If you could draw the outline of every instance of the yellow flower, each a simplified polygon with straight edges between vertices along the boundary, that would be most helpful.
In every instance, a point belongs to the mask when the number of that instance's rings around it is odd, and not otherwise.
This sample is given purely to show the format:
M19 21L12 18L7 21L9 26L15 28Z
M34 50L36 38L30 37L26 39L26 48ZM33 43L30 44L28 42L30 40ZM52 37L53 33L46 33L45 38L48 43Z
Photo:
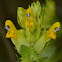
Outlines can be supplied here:
M11 20L6 20L5 25L5 29L7 29L7 33L5 37L8 38L15 38L16 36L16 30L17 30L15 26L14 25Z
M59 31L60 27L60 22L57 22L53 24L48 31L46 35L46 39L56 39L56 32Z
M26 17L27 15L25 23L25 27L33 27L34 25L33 14L33 12L31 8L28 8L26 11Z

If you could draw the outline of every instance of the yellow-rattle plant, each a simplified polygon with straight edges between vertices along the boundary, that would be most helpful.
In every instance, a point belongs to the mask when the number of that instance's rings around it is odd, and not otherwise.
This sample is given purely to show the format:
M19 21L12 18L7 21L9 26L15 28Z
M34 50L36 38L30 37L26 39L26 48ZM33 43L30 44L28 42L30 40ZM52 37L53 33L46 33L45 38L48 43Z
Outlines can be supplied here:
M42 57L41 52L42 54L42 52L46 46L47 43L51 41L51 39L54 39L55 40L57 36L56 34L60 29L60 22L58 22L54 20L53 19L55 15L55 4L53 0L46 0L46 5L42 5L42 7L39 1L35 2L37 3L34 2L31 4L32 5L27 8L29 9L25 9L21 7L18 7L17 12L17 19L18 23L22 29L18 30L17 30L15 26L11 20L6 20L5 25L5 29L7 29L7 32L5 37L8 38L10 38L13 43L15 46L17 51L21 56L21 58L19 58L19 62L41 62L49 57L45 58L47 57Z

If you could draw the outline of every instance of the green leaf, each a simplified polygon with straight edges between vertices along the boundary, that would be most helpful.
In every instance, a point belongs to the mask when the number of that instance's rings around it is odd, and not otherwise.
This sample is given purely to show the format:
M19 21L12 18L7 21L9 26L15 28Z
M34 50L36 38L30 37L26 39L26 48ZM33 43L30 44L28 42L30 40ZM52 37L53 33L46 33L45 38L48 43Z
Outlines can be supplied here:
M48 58L49 57L45 57L39 60L41 61L38 62L42 62Z
M22 62L32 62L32 59L30 57L30 48L27 47L23 45L22 44L20 53L22 58L21 57Z
M37 60L41 57L40 56L36 54L36 52L32 49L23 45L22 44L20 53L21 55L21 59L22 61L20 62L30 62L39 61Z
M46 35L45 37L46 31L45 29L42 33L41 35L40 33L40 38L37 40L33 46L33 48L37 51L35 52L40 53L44 48L46 44L50 39L46 40Z

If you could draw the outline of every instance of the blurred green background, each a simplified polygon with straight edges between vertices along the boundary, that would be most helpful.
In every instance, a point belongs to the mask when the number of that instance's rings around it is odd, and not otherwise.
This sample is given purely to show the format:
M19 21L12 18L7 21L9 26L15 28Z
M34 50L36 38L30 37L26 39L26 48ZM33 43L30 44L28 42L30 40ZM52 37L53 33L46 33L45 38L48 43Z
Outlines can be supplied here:
M17 29L21 29L20 28L17 22L17 7L19 7L19 6L24 8L28 8L28 4L29 6L33 1L37 1L35 0L0 0L0 62L16 62L17 61L15 53L16 54L17 53L14 48L14 46L11 41L10 39L6 39L5 37L6 31L4 28L4 26L5 20L9 19L12 20L15 25ZM61 20L62 22L62 0L54 0L56 4L56 14L61 23L62 24ZM62 48L61 44L62 46L62 38L60 37L58 41L59 41L58 46L57 47L60 52ZM45 3L45 0L38 0L42 3L40 4ZM62 62L61 60L58 60L58 62ZM59 56L60 56L60 55L59 54Z

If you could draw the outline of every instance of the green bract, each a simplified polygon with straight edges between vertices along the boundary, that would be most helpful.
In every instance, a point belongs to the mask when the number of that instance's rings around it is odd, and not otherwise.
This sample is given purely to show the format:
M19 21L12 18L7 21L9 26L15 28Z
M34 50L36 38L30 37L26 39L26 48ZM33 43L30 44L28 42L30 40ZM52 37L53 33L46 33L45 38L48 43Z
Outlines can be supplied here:
M23 28L25 28L25 24L26 16L25 17L26 13L26 9L22 8L23 7L18 7L17 14L17 20L19 25Z

